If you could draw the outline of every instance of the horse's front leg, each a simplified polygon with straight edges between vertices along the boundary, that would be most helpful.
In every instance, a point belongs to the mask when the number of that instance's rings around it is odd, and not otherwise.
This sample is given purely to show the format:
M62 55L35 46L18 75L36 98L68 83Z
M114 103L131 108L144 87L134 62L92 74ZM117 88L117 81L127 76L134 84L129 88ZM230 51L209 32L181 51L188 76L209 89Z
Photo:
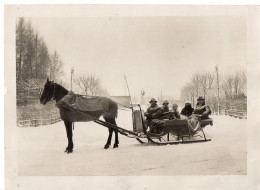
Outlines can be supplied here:
M64 122L65 124L66 130L68 141L68 145L65 151L65 152L69 153L68 154L73 152L73 145L74 147L73 142L73 140L72 135L73 137L72 128L72 122L68 122L66 121Z

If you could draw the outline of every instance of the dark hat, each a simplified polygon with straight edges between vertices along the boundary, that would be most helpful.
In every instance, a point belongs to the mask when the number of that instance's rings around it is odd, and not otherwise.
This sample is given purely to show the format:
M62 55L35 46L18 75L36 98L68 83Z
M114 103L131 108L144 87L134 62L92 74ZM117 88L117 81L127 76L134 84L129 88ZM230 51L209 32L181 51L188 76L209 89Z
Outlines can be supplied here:
M168 104L170 103L166 100L164 100L162 104L165 105L163 104Z
M201 96L199 96L197 100L203 100L205 99Z
M153 97L150 101L150 103L153 102L157 102Z

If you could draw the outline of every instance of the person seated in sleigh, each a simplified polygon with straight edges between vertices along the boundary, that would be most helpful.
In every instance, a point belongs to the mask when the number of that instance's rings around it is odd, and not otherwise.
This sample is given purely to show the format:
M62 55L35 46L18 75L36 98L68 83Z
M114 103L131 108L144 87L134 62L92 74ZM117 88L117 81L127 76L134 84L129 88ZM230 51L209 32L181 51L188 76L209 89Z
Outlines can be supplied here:
M160 131L161 126L163 125L165 120L169 120L170 119L171 115L169 111L169 103L166 99L164 102L163 100L163 104L162 106L157 112L152 115L152 121L150 127L150 131L148 132L155 133L159 133Z
M171 115L170 120L173 119L180 119L180 114L178 110L178 105L177 104L173 104L172 107L172 111Z
M197 104L192 115L192 116L189 117L188 121L189 125L188 125L190 130L194 132L197 132L195 131L200 130L199 120L208 119L210 114L211 114L211 110L210 107L205 104L205 100L204 98L200 96L197 100Z
M188 100L186 100L185 103L185 105L183 109L182 109L180 114L182 114L180 115L184 117L182 118L189 118L192 114L194 110L191 105L191 102Z
M211 114L211 110L209 106L207 105L205 105L205 100L201 95L197 100L197 104L195 110L194 108L193 114L195 114L200 115L198 116L202 119L207 119L210 117L207 117Z
M154 120L157 115L156 112L158 112L161 108L157 105L157 101L153 98L152 98L149 103L151 104L150 107L147 108L147 110L144 114L145 118L146 116L145 121L145 126L147 130L148 128L149 126L150 128L152 121L153 118Z

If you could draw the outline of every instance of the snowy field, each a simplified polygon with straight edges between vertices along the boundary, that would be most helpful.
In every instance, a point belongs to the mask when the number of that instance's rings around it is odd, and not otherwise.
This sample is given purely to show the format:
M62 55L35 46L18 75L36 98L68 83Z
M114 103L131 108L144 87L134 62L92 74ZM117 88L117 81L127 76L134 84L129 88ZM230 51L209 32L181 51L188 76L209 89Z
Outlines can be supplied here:
M214 126L207 126L204 130L207 136L212 141L201 143L159 146L148 144L142 145L136 140L119 135L119 148L113 150L114 138L112 140L112 147L106 150L103 149L108 136L108 130L102 126L92 122L84 123L75 123L75 128L73 137L74 141L74 152L71 154L64 153L67 143L67 139L65 129L63 122L48 126L17 128L18 132L18 175L23 176L94 176L99 175L106 176L113 175L111 176L162 175L244 175L247 173L246 126L246 120L241 120L226 116L212 116L214 122ZM127 129L132 129L131 112L120 110L117 122L118 125Z

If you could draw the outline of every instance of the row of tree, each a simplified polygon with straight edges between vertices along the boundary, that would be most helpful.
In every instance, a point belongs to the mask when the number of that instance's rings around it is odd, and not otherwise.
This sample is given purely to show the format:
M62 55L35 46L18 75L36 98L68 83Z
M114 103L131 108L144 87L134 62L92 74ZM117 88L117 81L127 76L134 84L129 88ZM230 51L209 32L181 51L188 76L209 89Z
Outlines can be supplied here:
M48 49L47 45L42 36L34 29L30 20L23 18L18 18L16 24L16 68L17 90L17 104L26 104L34 100L38 99L40 90L48 76L51 80L57 80L63 73L63 63L57 51L50 53Z
M207 104L216 112L218 109L218 100L219 102L220 108L223 112L224 109L232 109L247 110L246 101L247 103L246 97L247 79L245 71L241 71L233 74L230 73L223 76L216 72L200 72L194 73L191 77L189 82L182 88L181 93L181 98L187 100L191 100L194 106L196 102L196 98L202 95L205 99Z

